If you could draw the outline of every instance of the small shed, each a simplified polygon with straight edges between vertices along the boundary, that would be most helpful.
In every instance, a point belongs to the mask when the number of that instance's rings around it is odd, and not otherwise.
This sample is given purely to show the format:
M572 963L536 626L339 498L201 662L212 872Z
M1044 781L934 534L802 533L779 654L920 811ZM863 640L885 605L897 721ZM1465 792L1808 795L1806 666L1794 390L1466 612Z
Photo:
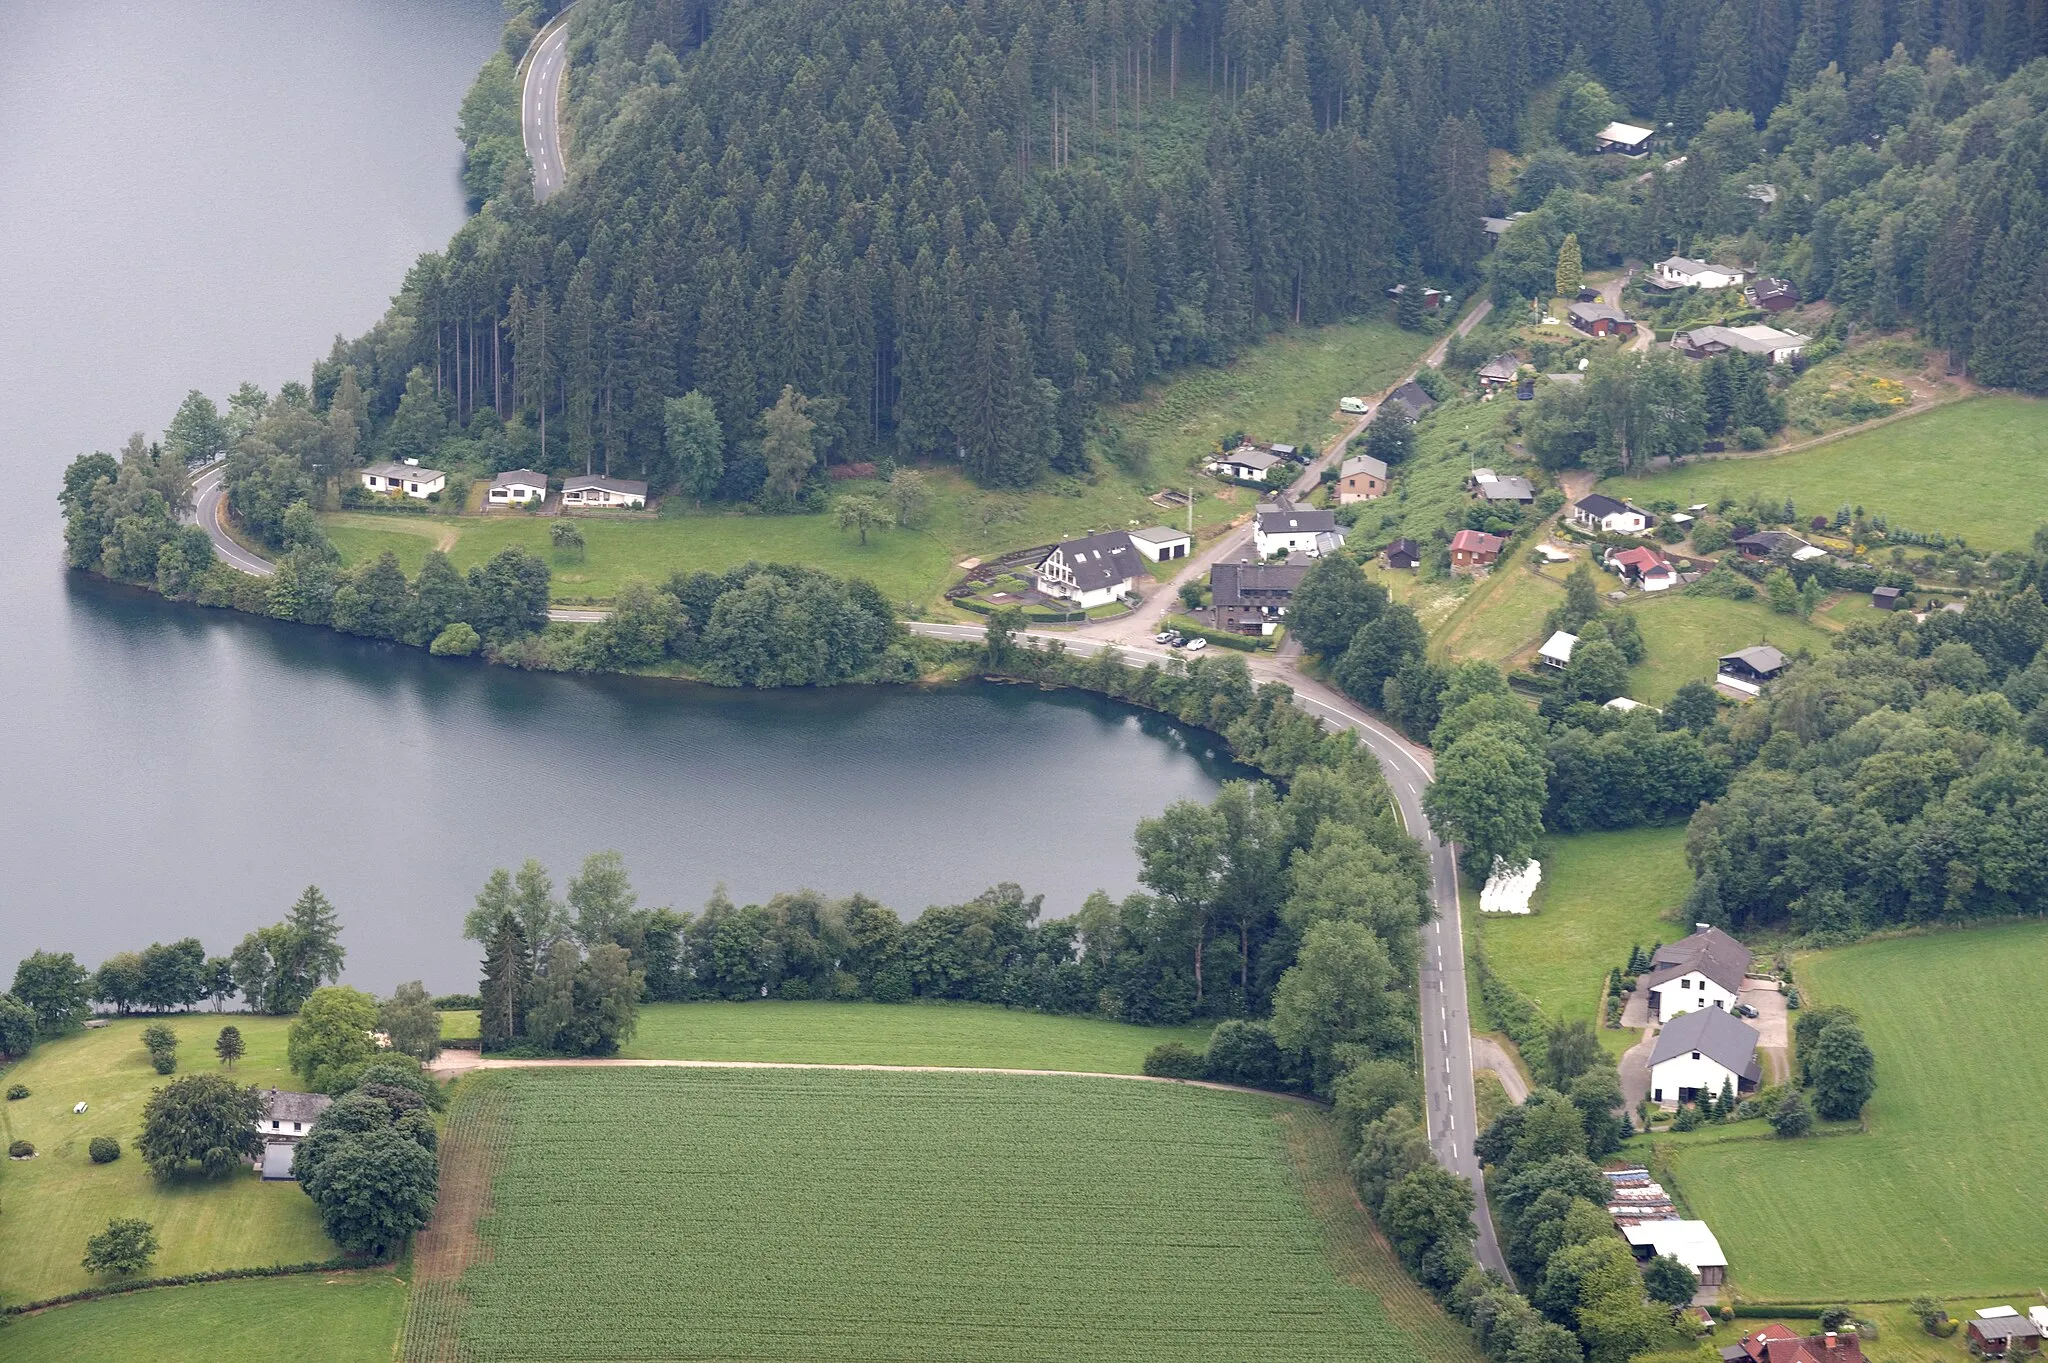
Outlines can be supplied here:
M266 1181L295 1181L294 1164L296 1145L285 1142L265 1144L260 1165L261 1178Z
M1539 648L1538 659L1545 665L1559 670L1567 667L1578 639L1576 635L1561 630L1556 632Z
M1896 609L1899 603L1901 592L1899 588L1891 586L1879 586L1871 591L1871 603L1875 608L1888 611Z
M1391 541L1380 554L1385 567L1396 569L1416 569L1420 564L1420 547L1417 541L1411 538L1404 537Z
M1187 557L1192 545L1191 537L1184 532L1165 527L1153 527L1130 532L1131 541L1141 556L1156 562L1170 561Z

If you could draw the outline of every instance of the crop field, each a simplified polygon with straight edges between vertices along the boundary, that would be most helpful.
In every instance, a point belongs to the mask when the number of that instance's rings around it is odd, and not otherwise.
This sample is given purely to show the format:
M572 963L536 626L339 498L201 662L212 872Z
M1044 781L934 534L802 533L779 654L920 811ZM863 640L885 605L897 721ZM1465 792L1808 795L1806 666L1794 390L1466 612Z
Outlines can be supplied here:
M12 1363L82 1363L86 1360L117 1360L121 1363L270 1363L293 1354L324 1363L389 1363L407 1300L405 1284L388 1271L253 1279L138 1292L60 1308L16 1319L5 1328L1 1353Z
M0 1132L7 1142L28 1139L37 1149L36 1158L0 1163L0 1291L9 1301L35 1300L85 1288L93 1282L79 1265L87 1239L114 1217L140 1217L154 1223L163 1246L152 1270L157 1275L324 1260L335 1253L308 1198L291 1182L263 1183L252 1170L216 1180L154 1181L131 1146L140 1132L142 1108L153 1090L168 1081L155 1073L139 1039L150 1019L132 1018L39 1045L28 1059L5 1070L4 1081L28 1086L31 1097L0 1104ZM232 1075L247 1084L296 1086L285 1062L287 1020L239 1014L192 1013L162 1018L180 1038L178 1073L222 1072L211 1047L225 1022L240 1028L248 1050ZM110 1165L91 1164L87 1144L98 1134L119 1139L124 1153ZM72 1111L81 1100L88 1105L84 1115Z
M2024 549L2036 527L2048 518L2048 490L2010 476L2014 467L2032 467L2048 454L2048 408L2038 399L1998 394L1956 402L1870 431L1781 456L1699 461L1655 473L1607 480L1600 490L1635 499L1667 499L1681 505L1760 493L1775 499L1792 498L1801 516L1832 515L1844 503L1884 515L1893 526L1960 536L1982 549Z
M1807 998L1856 1008L1878 1063L1876 1094L1864 1112L1867 1130L1789 1142L1767 1136L1672 1148L1673 1172L1692 1207L1715 1227L1739 1290L1758 1300L1877 1300L1936 1295L2034 1293L2048 1260L2048 1050L2048 1003L2038 979L2048 952L2048 925L2033 923L1958 931L1865 944L1799 958L1794 965Z
M616 1359L1277 1360L1437 1360L1457 1356L1404 1330L1332 1249L1327 1228L1307 1206L1281 1100L1130 1081L875 1073L562 1069L491 1074L481 1082L504 1103L502 1163L480 1231L486 1254L463 1278L462 1352L480 1361Z
M651 1004L643 1009L635 1036L621 1053L632 1058L766 1061L1048 1069L1137 1074L1147 1051L1166 1041L1181 1041L1200 1051L1207 1045L1209 1027L1152 1028L1076 1016L1049 1015L976 1004L896 1004L762 1001Z

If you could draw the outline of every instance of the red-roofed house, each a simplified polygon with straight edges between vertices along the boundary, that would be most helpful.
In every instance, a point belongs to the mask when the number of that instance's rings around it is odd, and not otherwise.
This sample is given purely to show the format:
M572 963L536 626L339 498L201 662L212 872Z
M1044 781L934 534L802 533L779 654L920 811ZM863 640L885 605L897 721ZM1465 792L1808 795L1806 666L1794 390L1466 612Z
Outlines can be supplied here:
M1652 592L1664 590L1676 583L1677 575L1671 564L1656 550L1645 546L1637 546L1626 549L1609 551L1604 560L1610 568L1645 591Z
M1782 1324L1774 1323L1743 1338L1739 1346L1730 1346L1720 1351L1726 1363L1742 1363L1745 1358L1751 1363L1866 1363L1855 1331L1830 1331L1810 1336L1800 1336Z
M1504 546L1504 538L1475 530L1465 529L1457 532L1450 541L1450 551L1453 571L1470 571L1490 567L1497 561Z

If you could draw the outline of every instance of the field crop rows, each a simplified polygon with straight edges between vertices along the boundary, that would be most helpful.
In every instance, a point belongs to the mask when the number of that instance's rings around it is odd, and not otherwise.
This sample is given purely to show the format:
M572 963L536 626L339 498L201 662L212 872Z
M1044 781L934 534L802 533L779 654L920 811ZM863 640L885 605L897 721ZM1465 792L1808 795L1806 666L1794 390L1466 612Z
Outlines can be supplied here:
M959 1075L564 1069L493 1074L486 1082L504 1096L511 1141L482 1231L488 1257L465 1277L464 1355L481 1360L664 1359L1232 1360L1382 1360L1421 1363L1425 1355L1368 1292L1341 1281L1293 1173L1274 1099L1118 1081Z

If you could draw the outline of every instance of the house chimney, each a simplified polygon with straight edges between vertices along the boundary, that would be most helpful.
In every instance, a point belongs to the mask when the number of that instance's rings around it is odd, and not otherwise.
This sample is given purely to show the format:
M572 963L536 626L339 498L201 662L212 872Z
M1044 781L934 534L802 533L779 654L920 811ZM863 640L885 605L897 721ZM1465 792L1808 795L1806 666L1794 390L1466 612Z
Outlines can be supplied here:
M1837 1346L1837 1331L1830 1330L1825 1333L1825 1348L1830 1352L1836 1351Z

